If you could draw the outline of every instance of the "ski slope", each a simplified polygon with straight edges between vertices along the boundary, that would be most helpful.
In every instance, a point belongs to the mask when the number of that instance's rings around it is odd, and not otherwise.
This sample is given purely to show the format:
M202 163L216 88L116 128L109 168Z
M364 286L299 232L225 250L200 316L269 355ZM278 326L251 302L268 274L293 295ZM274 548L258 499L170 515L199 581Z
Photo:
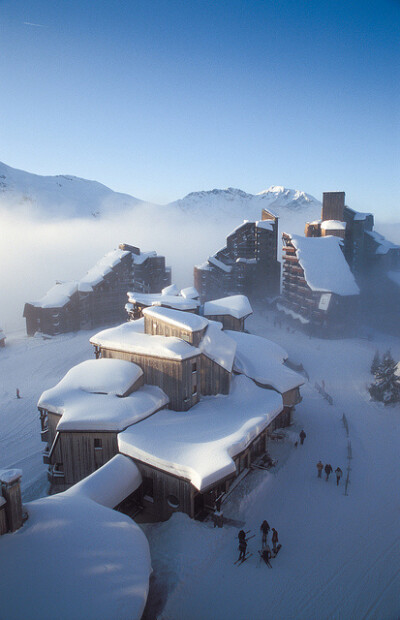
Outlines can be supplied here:
M215 530L211 523L195 522L179 512L167 522L142 525L150 544L154 575L145 619L157 617L163 620L229 619L236 620L295 619L397 619L400 614L400 568L399 483L400 407L388 407L370 402L366 387L371 378L369 367L376 349L382 352L390 347L395 358L400 360L400 340L375 332L371 341L359 338L340 340L309 339L304 334L273 326L273 314L257 309L245 325L253 333L265 336L285 348L294 362L302 362L311 380L301 388L303 400L297 407L294 426L288 430L286 440L270 447L278 463L274 470L254 470L237 486L223 506L224 516L231 519L231 524ZM94 355L88 340L93 332L83 331L46 340L25 338L21 332L8 335L6 348L0 351L0 467L18 467L23 469L23 496L25 501L45 495L47 489L46 468L41 461L40 427L36 403L42 391L56 384L72 366ZM277 529L282 548L271 570L257 558L261 539L259 527L264 518ZM256 534L247 547L254 554L241 566L233 565L238 556L237 533L241 527ZM344 476L338 488L333 475L328 482L317 478L316 464L319 459L343 470ZM348 441L351 440L352 456L348 496L343 495L346 474ZM313 386L323 381L334 402L331 407ZM302 427L308 433L304 446L293 447ZM349 438L342 423L343 412L349 421ZM16 386L21 390L21 400L15 398Z

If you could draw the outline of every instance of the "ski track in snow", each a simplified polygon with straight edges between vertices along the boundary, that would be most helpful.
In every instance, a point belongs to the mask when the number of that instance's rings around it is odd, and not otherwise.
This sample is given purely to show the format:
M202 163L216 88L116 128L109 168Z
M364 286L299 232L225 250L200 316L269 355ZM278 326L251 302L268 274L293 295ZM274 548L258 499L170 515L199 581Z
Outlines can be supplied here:
M269 471L254 470L236 488L223 506L225 516L243 522L255 537L249 540L248 549L254 555L239 567L233 564L238 556L237 527L212 528L212 524L196 522L179 513L165 523L143 525L151 547L154 581L147 618L157 617L161 620L232 620L305 619L309 620L398 619L400 615L399 597L400 585L399 477L400 407L386 408L370 401L365 387L371 379L369 368L376 348L382 352L390 347L396 359L400 359L400 340L376 333L372 342L360 339L332 340L310 339L300 332L289 333L286 328L273 327L272 314L259 310L246 324L250 331L271 339L287 349L292 360L303 364L311 380L301 389L303 400L297 407L294 426L288 432L284 443L270 443L272 456L278 459L277 467ZM42 391L56 384L72 366L94 356L89 341L92 331L63 335L49 340L29 339L20 334L9 334L6 348L0 351L0 468L17 466L23 468L23 496L25 501L46 494L46 467L41 460L40 426L36 404ZM265 518L277 529L282 548L270 569L260 562L257 552L261 545L259 527ZM317 478L316 462L320 459L344 470L339 488L334 475L326 482ZM351 443L353 455L348 496L344 495L348 439ZM334 402L330 406L313 385L323 380ZM301 427L308 433L304 446L293 447ZM342 423L343 412L349 420L349 438ZM20 389L22 398L18 400L15 394L16 386Z

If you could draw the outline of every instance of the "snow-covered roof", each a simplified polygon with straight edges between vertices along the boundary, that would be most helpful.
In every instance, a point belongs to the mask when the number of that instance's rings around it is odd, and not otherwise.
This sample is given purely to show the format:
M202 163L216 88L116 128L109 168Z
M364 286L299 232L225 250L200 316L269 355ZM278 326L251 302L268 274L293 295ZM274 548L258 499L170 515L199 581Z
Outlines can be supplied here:
M282 394L286 392L302 385L305 381L303 377L297 373L282 365L283 358L277 359L280 347L261 337L241 332L228 331L229 336L237 342L237 348L234 366L235 371L241 373L263 385L269 386Z
M72 368L56 386L43 392L38 402L38 407L62 416L56 428L60 431L119 431L145 418L164 406L168 403L168 398L162 390L155 386L145 385L124 398L118 397L129 389L143 373L137 365L127 361L110 359L99 359L86 361Z
M128 250L117 249L109 252L96 263L79 282L79 290L83 292L88 292L96 285L101 282L106 275L111 272L113 268L120 262L122 258L130 254Z
M257 262L258 262L256 258L250 258L238 257L235 262L238 263L257 264Z
M288 353L283 347L263 337L248 333L228 330L225 330L225 334L229 335L230 338L234 339L237 344L237 352L245 350L250 354L255 357L259 355L262 357L266 357L275 361L282 365L284 361L288 359Z
M18 532L0 536L1 607L0 616L9 620L24 618L56 618L60 620L80 619L91 620L139 620L143 614L148 592L151 561L147 539L141 529L126 515L103 506L87 498L85 486L80 493L62 493L25 504L29 517Z
M227 273L230 273L232 270L232 266L224 263L218 259L214 256L209 256L208 261L213 265L221 269Z
M178 287L174 284L172 284L162 289L161 294L161 295L165 296L166 295L170 295L172 296L179 295L179 291Z
M4 470L0 470L0 482L4 483L5 484L12 484L17 481L22 477L22 470L18 469L2 469Z
M261 228L267 230L273 231L274 230L273 223L271 220L263 220L259 221L256 221L255 223L257 228Z
M353 220L358 221L364 221L368 217L373 215L370 213L359 212L346 206L345 208L349 211L350 211L354 214L353 216Z
M335 220L324 220L321 224L321 229L326 230L345 230L346 228L346 222Z
M359 295L359 289L341 250L341 239L333 236L319 237L302 237L298 235L291 234L290 237L294 246L297 250L297 255L300 265L304 269L305 277L309 286L313 291L331 292L341 296Z
M374 231L366 231L366 235L367 234L374 239L378 246L376 250L376 254L382 255L387 254L390 250L395 249L399 250L400 246L389 241L385 237L378 233Z
M127 361L114 359L91 359L80 363L69 370L61 381L57 385L57 389L63 392L74 390L78 390L89 393L100 393L121 396L143 375L142 369L138 366ZM53 392L56 388L53 388L45 393L51 391Z
M200 296L196 288L192 287L186 287L180 291L180 295L188 299L196 299Z
M55 284L40 300L34 302L30 302L32 306L43 308L61 308L69 302L72 295L78 291L78 282L74 281L69 281L67 282Z
M74 485L63 494L67 496L81 496L94 501L99 504L108 508L114 508L138 488L142 482L142 477L135 463L129 458L121 454L117 454L113 458L100 468L79 482Z
M189 358L199 354L199 350L181 339L176 337L169 337L139 333L136 329L131 329L132 322L127 322L116 327L104 330L96 334L90 338L91 344L115 350L168 359L181 360Z
M147 259L153 257L157 256L157 253L154 251L150 251L148 252L140 252L140 254L136 254L132 253L132 259L134 263L134 264L139 265L143 264Z
M143 314L144 316L163 319L163 321L177 327L191 332L200 331L206 328L209 322L206 318L195 314L158 306L152 306L144 309Z
M128 293L128 302L142 304L147 307L152 306L164 306L182 310L195 310L200 305L198 301L194 299L189 299L179 295L175 295L151 294L133 292L129 291Z
M214 322L210 322L199 346L200 351L205 355L224 368L230 373L232 370L236 349L236 342L231 338Z
M230 315L238 319L244 318L252 314L253 310L247 297L243 295L236 295L205 302L204 307L204 316L213 316Z
M200 264L196 265L195 264L196 269L200 270L204 270L209 271L211 269L209 264L207 261Z
M277 392L261 388L245 376L235 376L231 384L230 396L205 397L188 412L161 411L137 425L119 434L118 441L120 452L168 472L189 479L196 488L201 491L225 477L235 473L236 469L233 458L245 449L282 410L282 397Z

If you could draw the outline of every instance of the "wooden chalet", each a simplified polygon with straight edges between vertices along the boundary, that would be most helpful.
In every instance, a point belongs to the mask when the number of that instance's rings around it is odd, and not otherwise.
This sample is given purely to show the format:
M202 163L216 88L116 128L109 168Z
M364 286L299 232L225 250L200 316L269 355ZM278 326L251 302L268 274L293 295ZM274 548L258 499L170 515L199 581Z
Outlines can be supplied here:
M168 400L164 393L156 387L144 385L143 371L135 365L117 360L90 360L73 367L57 386L46 391L42 394L38 403L41 425L41 439L47 444L43 454L43 462L48 465L48 476L52 493L65 490L101 467L118 453L117 434L126 427L153 413L167 404Z
M203 315L210 320L220 322L225 330L244 331L246 318L253 313L251 306L247 297L243 295L236 295L212 300L204 303L202 310Z
M278 295L280 288L280 264L277 259L278 237L278 218L271 213L264 209L262 213L262 220L254 222L246 221L235 229L227 238L226 246L208 258L206 262L194 268L194 285L200 296L202 302L221 295L243 294L255 298Z
M90 329L94 327L123 320L127 289L131 289L153 293L160 291L170 280L170 269L165 267L165 258L153 252L142 253L139 248L126 244L121 244L119 249L108 253L79 281L57 283L40 301L25 303L24 314L28 336L34 335L38 331L46 334L53 335L81 329Z

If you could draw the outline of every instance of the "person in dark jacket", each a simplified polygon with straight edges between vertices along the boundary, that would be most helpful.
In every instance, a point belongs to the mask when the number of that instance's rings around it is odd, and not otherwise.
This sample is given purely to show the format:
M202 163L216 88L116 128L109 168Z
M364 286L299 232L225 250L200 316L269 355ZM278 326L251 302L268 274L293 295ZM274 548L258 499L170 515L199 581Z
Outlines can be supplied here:
M300 434L299 432L300 442L302 446L306 437L306 434L304 430L301 430Z
M339 485L340 479L341 478L343 474L342 470L338 467L337 467L335 471L337 483L337 487Z
M324 467L322 461L321 463L321 459L317 464L316 466L318 471L318 477L321 478L322 471Z
M328 481L330 473L332 473L333 469L331 465L330 464L326 464L324 469L326 476L326 481Z
M267 543L267 538L270 527L267 521L265 520L264 520L260 527L260 529L262 533L262 546L264 547Z
M245 538L239 538L239 547L238 545L239 551L239 556L238 561L240 560L244 560L244 559L246 555L247 543Z
M273 551L275 555L277 552L278 534L277 530L274 528L272 528L272 537Z
M270 560L272 556L272 554L269 546L267 544L262 550L260 553L261 558L262 558L267 565L272 568L271 563L270 565Z

